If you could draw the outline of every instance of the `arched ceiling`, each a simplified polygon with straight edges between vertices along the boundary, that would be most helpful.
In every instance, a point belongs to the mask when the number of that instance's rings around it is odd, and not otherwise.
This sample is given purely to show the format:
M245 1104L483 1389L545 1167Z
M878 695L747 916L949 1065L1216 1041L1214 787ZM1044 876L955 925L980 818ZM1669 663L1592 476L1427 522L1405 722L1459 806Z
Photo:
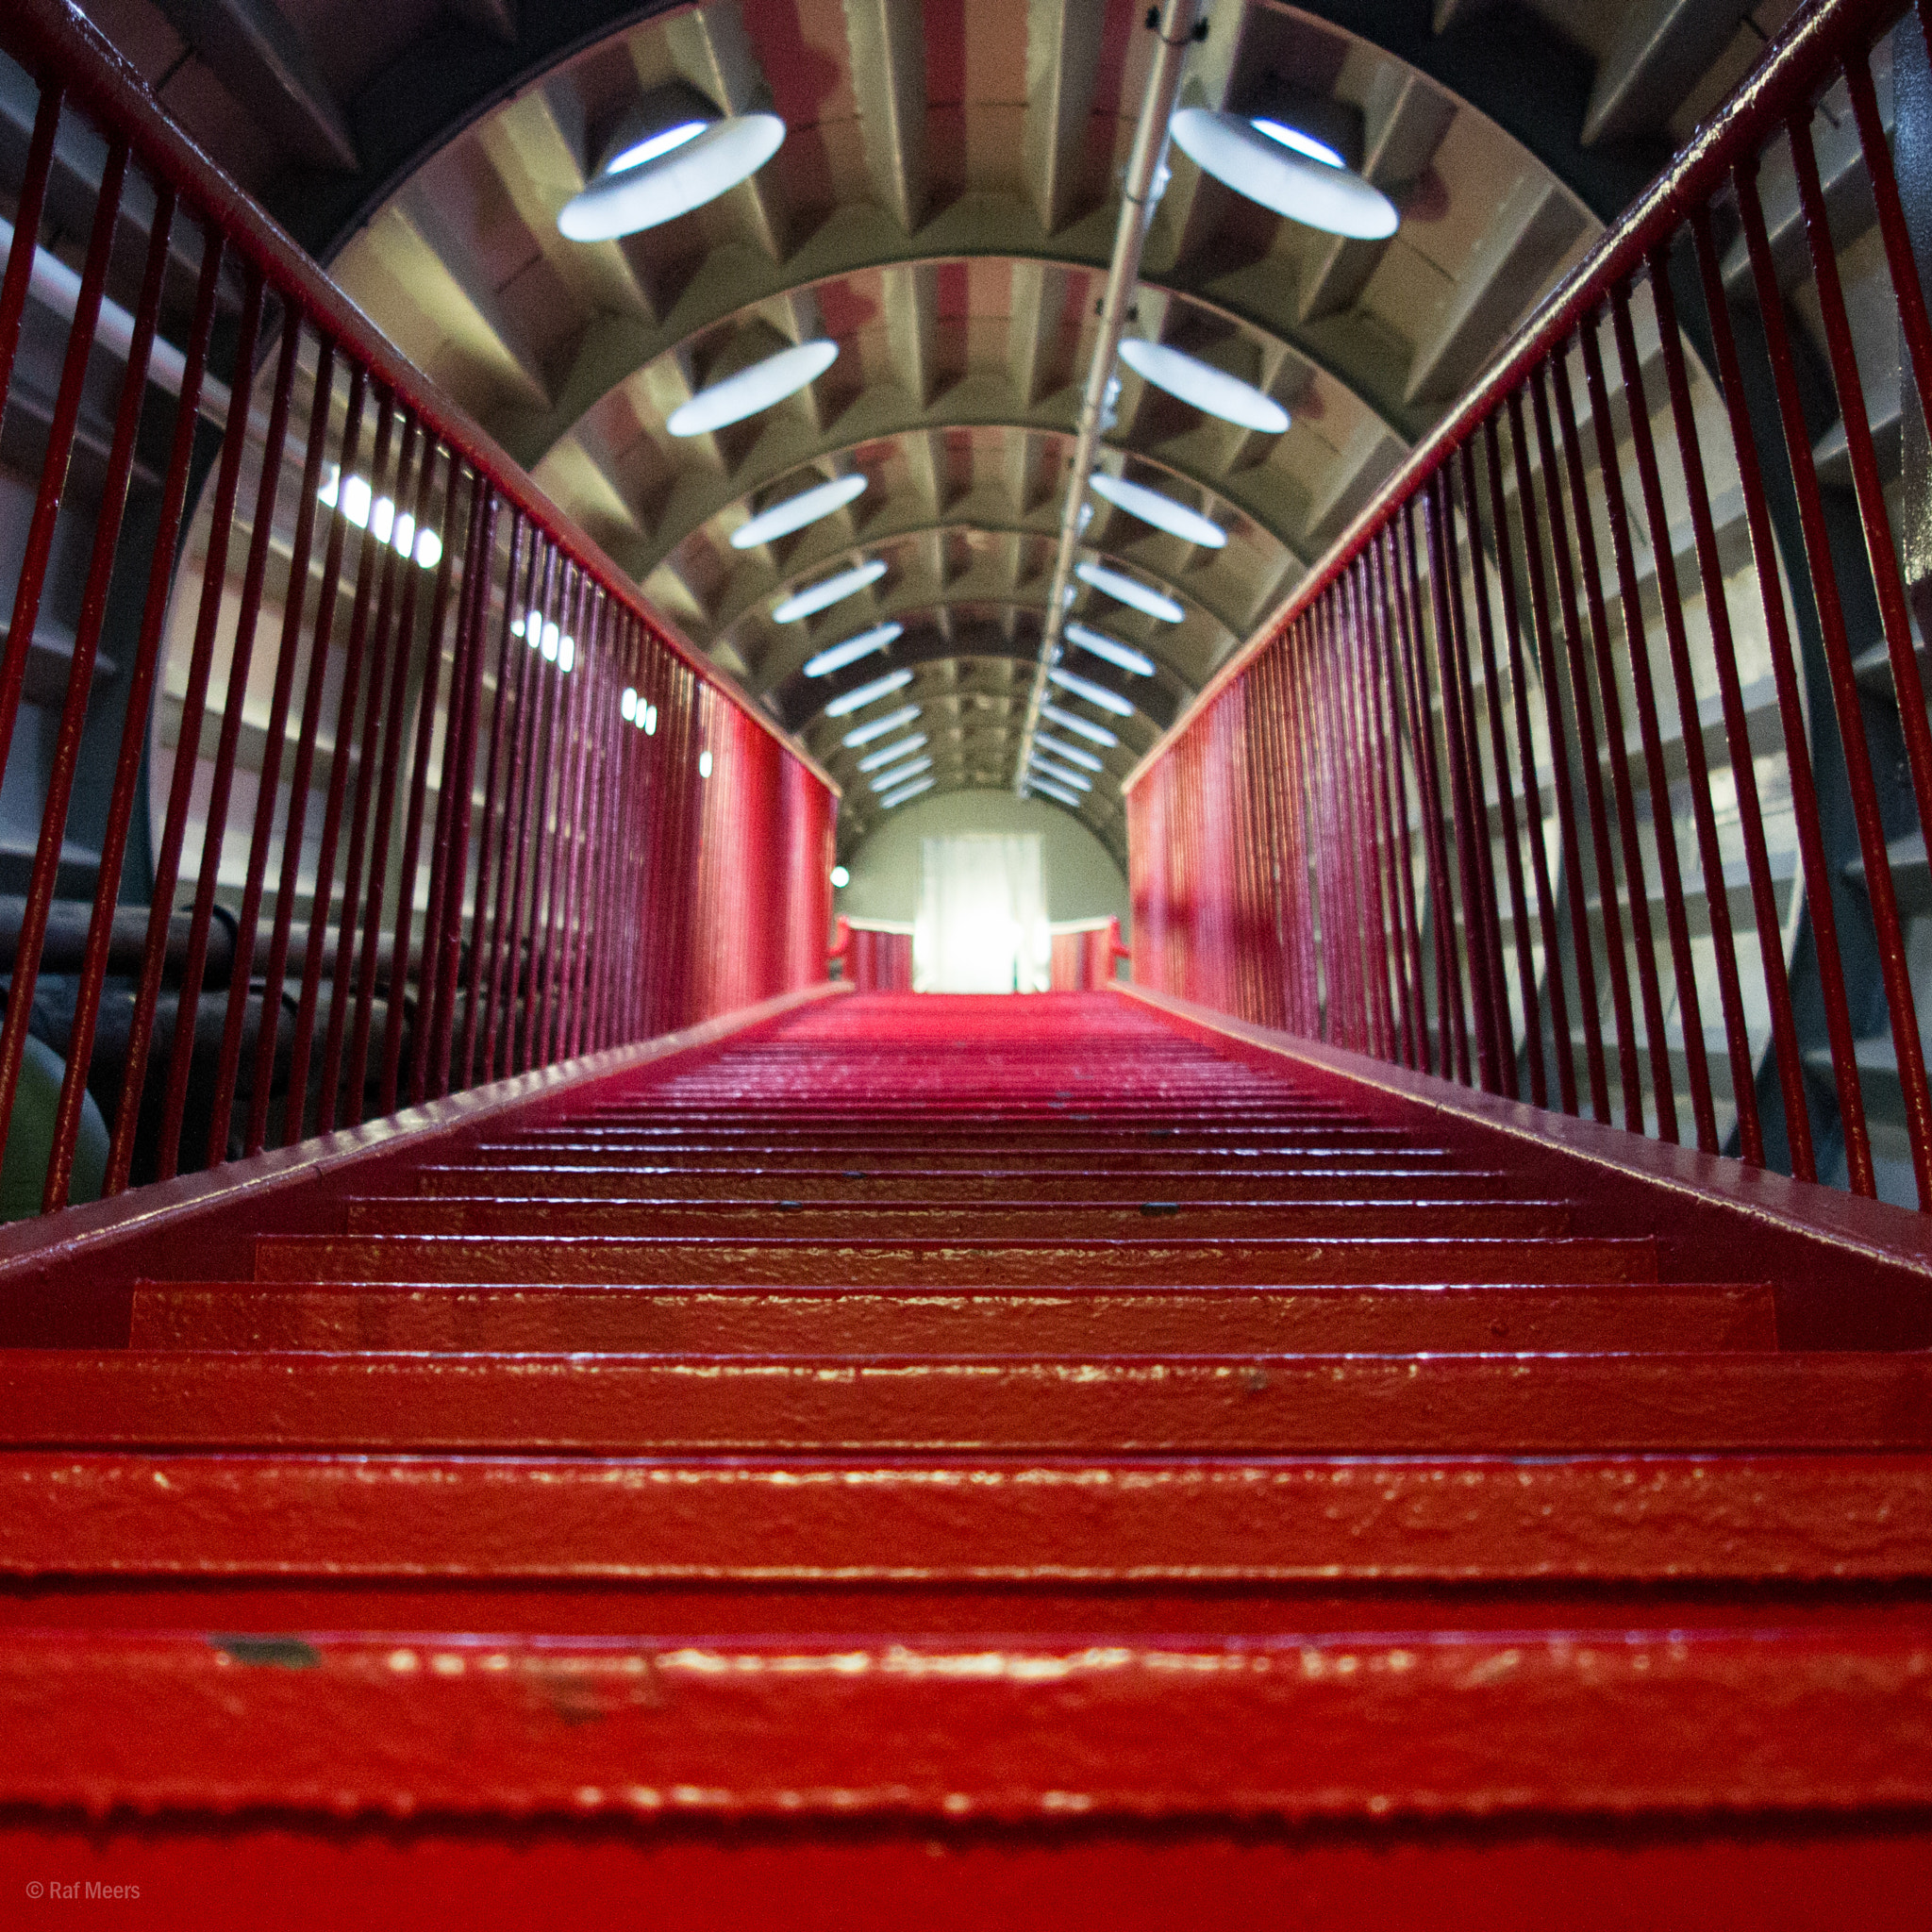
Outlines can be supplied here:
M678 625L811 746L846 787L841 841L862 838L880 808L825 702L903 664L941 786L1010 784L1123 168L1152 42L1142 0L729 0L682 8L409 0L97 0L92 11L151 75L175 51L162 95L325 257L348 291L574 512ZM1082 586L1074 614L1154 658L1152 679L1070 652L1068 665L1136 703L1112 749L1079 813L1120 857L1125 845L1117 781L1209 674L1293 584L1666 149L1678 115L1735 59L1740 8L1645 0L1515 8L1344 0L1305 10L1272 0L1211 0L1208 38L1189 58L1182 105L1243 108L1274 77L1359 111L1364 173L1396 201L1403 222L1388 242L1345 242L1273 216L1200 174L1179 152L1149 237L1132 333L1173 343L1262 386L1292 413L1283 436L1238 431L1125 377L1101 464L1201 508L1229 533L1223 550L1201 549L1097 503L1088 552L1171 592L1186 616L1160 625ZM566 242L555 220L639 93L675 79L727 111L775 110L788 138L758 175L702 210L617 243ZM841 354L816 385L745 424L684 441L664 419L708 380L788 343L825 336ZM753 512L816 481L858 472L870 486L848 508L792 537L741 552L728 540ZM779 597L852 561L886 564L874 585L804 624L773 620ZM812 652L890 617L907 627L891 650L825 678L802 676ZM214 12L282 36L280 66L254 83L204 23Z

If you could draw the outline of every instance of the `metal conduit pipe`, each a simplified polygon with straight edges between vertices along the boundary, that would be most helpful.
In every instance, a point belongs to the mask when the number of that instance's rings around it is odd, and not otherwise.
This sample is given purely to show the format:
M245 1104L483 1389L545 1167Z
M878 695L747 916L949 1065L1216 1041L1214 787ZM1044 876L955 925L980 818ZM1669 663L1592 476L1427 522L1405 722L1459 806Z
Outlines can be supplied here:
M1117 234L1100 309L1100 325L1084 392L1038 661L1018 746L1013 782L1015 793L1024 793L1031 752L1051 669L1059 646L1070 582L1081 529L1080 512L1099 448L1108 388L1158 193L1158 185L1188 47L1206 32L1199 0L1164 0L1149 10L1148 22L1160 42L1151 64L1124 181Z

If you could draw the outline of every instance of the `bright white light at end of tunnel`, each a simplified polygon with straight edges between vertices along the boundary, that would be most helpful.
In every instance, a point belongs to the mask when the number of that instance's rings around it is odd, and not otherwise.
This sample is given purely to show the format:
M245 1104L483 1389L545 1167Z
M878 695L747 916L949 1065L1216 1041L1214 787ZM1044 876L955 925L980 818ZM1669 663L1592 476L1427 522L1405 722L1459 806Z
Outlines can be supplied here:
M625 150L558 212L558 228L568 239L582 242L606 242L654 227L708 204L754 174L774 155L786 137L786 124L774 114L758 113L729 117L708 125L683 124ZM684 128L695 125L698 132L687 135Z
M902 689L912 681L913 671L902 668L844 693L824 706L826 717L835 718L845 716Z
M1096 563L1083 561L1075 566L1074 574L1082 582L1114 599L1158 620L1170 623L1180 623L1186 614L1183 607L1173 599L1135 579Z
M1152 660L1137 650L1077 622L1068 622L1064 626L1064 635L1069 641L1134 675L1151 676L1157 668Z
M1047 702L1041 704L1041 715L1087 741L1109 748L1120 743L1117 735L1105 726Z
M1130 338L1120 344L1120 358L1141 378L1206 413L1260 433L1280 434L1290 427L1290 413L1258 389L1206 362L1165 345Z
M674 437L686 438L708 433L760 412L807 387L839 357L838 344L820 340L783 350L704 390L666 418L666 428Z
M755 515L730 535L731 547L741 550L755 547L792 533L829 515L865 491L870 479L861 475L835 478L783 501Z
M924 733L916 733L879 750L872 752L858 761L857 769L863 774L887 768L924 747L928 741Z
M1217 549L1225 545L1226 534L1205 516L1163 493L1125 480L1097 473L1090 477L1090 486L1098 496L1154 526L1199 545Z
M1106 688L1058 667L1051 667L1048 673L1049 679L1062 689L1099 707L1116 716L1126 717L1133 715L1135 708L1131 702Z
M857 749L911 723L921 715L921 706L912 703L855 728L844 736L841 742L845 749Z
M903 633L903 625L895 622L887 622L830 647L808 659L803 668L803 675L808 677L826 675L872 653L884 650Z
M828 880L835 890L841 890L850 883L850 874L848 869L842 865L835 865L831 870Z
M816 584L782 601L771 613L775 622L784 623L798 621L827 608L876 581L886 574L887 566L883 560L873 559Z

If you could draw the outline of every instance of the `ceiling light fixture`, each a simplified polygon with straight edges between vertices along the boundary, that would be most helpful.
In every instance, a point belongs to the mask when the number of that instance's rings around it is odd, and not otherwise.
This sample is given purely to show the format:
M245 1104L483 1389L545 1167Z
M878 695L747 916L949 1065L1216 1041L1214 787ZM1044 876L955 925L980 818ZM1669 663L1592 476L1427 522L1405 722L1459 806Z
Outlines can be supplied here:
M903 783L932 769L934 760L929 755L907 762L890 771L883 772L868 780L874 792L882 793L894 790Z
M1120 344L1121 358L1144 380L1209 415L1258 433L1280 434L1290 426L1290 413L1260 390L1208 363L1163 344L1130 338Z
M1056 665L1048 670L1048 677L1054 684L1116 716L1124 717L1132 716L1136 708L1131 702L1109 690Z
M850 874L848 869L841 864L833 866L829 874L829 881L835 890L841 890L850 883Z
M1029 767L1025 780L1027 790L1039 791L1077 811L1081 808L1085 802L1081 795L1056 784L1041 775L1037 768Z
M1078 622L1069 621L1064 627L1064 636L1071 642L1134 675L1152 676L1158 666L1141 653Z
M824 518L863 493L869 486L869 479L861 474L832 479L785 500L750 518L729 536L730 546L738 550L752 548L780 539Z
M891 745L871 753L858 761L858 770L863 774L887 768L923 748L928 741L926 734L918 732Z
M874 627L815 655L803 666L803 675L808 677L826 675L874 652L883 651L903 633L903 625L895 622L889 622Z
M1097 495L1151 525L1199 545L1218 549L1225 545L1226 534L1217 525L1198 512L1158 491L1096 472L1090 479L1090 487Z
M710 432L760 412L806 388L838 358L838 344L827 341L813 341L780 351L706 388L672 412L666 420L666 428L674 437L688 438Z
M774 607L772 615L775 622L790 623L813 615L874 582L886 574L887 566L883 560L874 559L847 570L792 595Z
M1074 766L1097 773L1106 769L1103 760L1089 752L1041 733L1036 732L1035 743L1037 747Z
M1170 623L1179 623L1186 617L1185 609L1178 602L1131 577L1094 562L1081 562L1075 566L1074 574L1082 582L1114 599L1157 619Z
M1091 742L1109 748L1119 744L1118 736L1108 728L1046 701L1041 704L1041 715Z
M862 708L880 698L901 690L912 681L913 672L908 668L902 668L852 690L830 701L824 708L824 715L830 718L841 717Z
M1074 771L1062 768L1047 760L1036 750L1030 761L1031 769L1053 781L1065 785L1084 793L1092 791L1092 781L1091 777Z
M921 715L921 707L913 703L855 728L844 736L841 742L845 749L857 749L909 724Z
M774 114L756 113L704 123L688 120L641 140L627 142L603 165L594 178L566 204L558 216L558 228L567 239L582 242L607 242L654 227L708 204L749 177L769 160L786 138L786 124Z
M1280 122L1253 120L1236 113L1195 108L1175 113L1170 125L1174 142L1199 168L1249 199L1290 220L1354 240L1382 240L1396 233L1400 218L1391 200L1343 164L1340 153Z
M892 793L882 796L879 801L882 808L890 809L933 789L937 782L935 777L929 775L923 777Z

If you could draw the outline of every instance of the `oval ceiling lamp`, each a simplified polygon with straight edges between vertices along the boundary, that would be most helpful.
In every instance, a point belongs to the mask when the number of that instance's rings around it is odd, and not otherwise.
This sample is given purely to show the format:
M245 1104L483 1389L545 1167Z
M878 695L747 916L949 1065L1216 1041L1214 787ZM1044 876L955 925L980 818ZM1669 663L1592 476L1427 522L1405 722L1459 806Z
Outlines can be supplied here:
M824 580L784 600L774 608L772 615L776 622L788 623L801 620L825 608L874 582L885 575L888 566L883 560L874 559Z
M915 733L886 747L869 754L858 761L857 769L862 774L868 774L888 768L922 749L929 741L924 733Z
M1049 668L1048 676L1052 682L1074 695L1084 699L1113 715L1124 718L1132 716L1136 708L1131 702L1107 688L1057 666Z
M891 808L933 789L937 782L935 777L929 775L922 777L891 793L881 797L880 804L885 808Z
M1141 653L1078 622L1069 620L1064 626L1063 635L1071 642L1134 675L1147 676L1153 675L1157 668L1154 662Z
M1089 479L1091 489L1103 499L1153 526L1194 543L1218 550L1226 543L1226 534L1205 516L1172 498L1148 488L1096 472Z
M765 410L808 386L838 358L838 345L828 341L816 341L782 350L701 391L666 418L666 428L674 437L686 438L708 433Z
M1036 730L1035 742L1037 747L1066 762L1085 770L1098 773L1106 770L1103 761L1089 752L1071 745Z
M1162 344L1136 338L1122 341L1119 357L1142 379L1208 414L1257 433L1281 434L1291 425L1290 413L1262 391L1204 361Z
M1331 146L1271 118L1253 120L1236 113L1195 108L1176 112L1170 125L1174 142L1203 171L1247 198L1292 221L1352 240L1384 240L1397 232L1400 217L1390 199L1342 163L1342 158Z
M862 708L880 698L901 690L912 681L914 674L910 669L902 668L844 693L829 702L824 708L824 715L830 718L841 717Z
M1108 728L1048 702L1043 702L1041 708L1041 714L1061 727L1105 748L1112 748L1120 743L1117 735Z
M908 780L933 768L934 761L931 756L924 756L903 763L894 768L881 772L869 780L872 790L881 793L894 790Z
M1163 622L1179 623L1186 617L1185 609L1178 602L1131 577L1096 563L1084 561L1075 566L1074 575L1084 583L1119 602Z
M1054 781L1082 792L1091 791L1092 780L1087 775L1069 769L1064 769L1047 760L1036 750L1030 761L1030 768L1035 772Z
M903 633L903 625L888 621L813 656L803 667L803 675L808 677L826 675L870 654L884 650Z
M910 704L853 729L844 736L841 742L845 749L857 749L911 723L921 715L921 706Z
M769 160L786 138L786 124L774 114L755 113L711 121L687 120L621 147L558 215L558 228L567 239L583 242L605 242L652 228L702 207L748 178Z
M869 486L869 479L861 474L827 481L771 507L749 519L730 535L729 541L733 549L743 550L770 542L816 523L862 494Z

